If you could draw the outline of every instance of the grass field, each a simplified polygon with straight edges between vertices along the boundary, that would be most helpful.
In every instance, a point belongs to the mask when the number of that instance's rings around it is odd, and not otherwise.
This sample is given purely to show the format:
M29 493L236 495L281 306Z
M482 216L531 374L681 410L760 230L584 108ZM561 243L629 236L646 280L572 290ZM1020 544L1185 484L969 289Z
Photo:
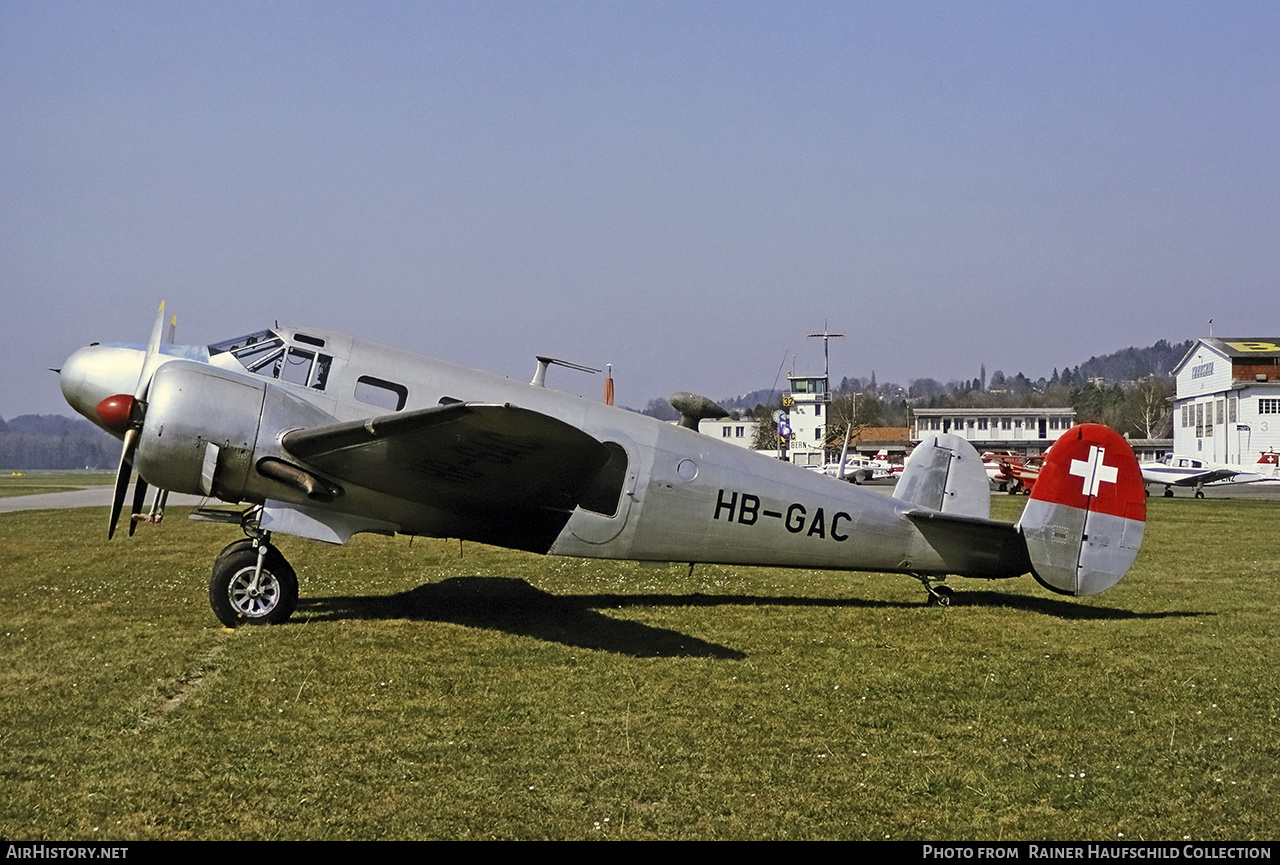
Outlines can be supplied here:
M206 591L212 556L239 533L227 527L187 521L177 508L163 526L107 544L101 509L0 514L0 604L0 836L9 839L729 839L733 838L1190 840L1274 840L1280 804L1280 675L1277 671L1280 552L1276 502L1152 500L1145 547L1132 573L1112 591L1082 602L1053 596L1028 579L996 583L957 579L958 607L926 608L919 585L901 576L700 566L649 570L632 564L544 558L457 542L362 536L341 549L283 537L281 547L298 569L304 600L286 626L225 631L209 612ZM1023 501L996 496L997 517L1012 519Z

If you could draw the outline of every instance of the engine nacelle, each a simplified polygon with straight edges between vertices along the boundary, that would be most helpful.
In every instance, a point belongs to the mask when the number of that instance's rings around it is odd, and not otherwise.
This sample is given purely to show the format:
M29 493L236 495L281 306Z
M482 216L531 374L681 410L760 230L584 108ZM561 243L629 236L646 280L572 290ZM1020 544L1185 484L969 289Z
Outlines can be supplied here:
M199 495L213 495L227 501L240 501L252 464L267 386L267 382L196 362L171 360L157 369L149 389L145 419L134 463L139 473L149 484L168 490Z

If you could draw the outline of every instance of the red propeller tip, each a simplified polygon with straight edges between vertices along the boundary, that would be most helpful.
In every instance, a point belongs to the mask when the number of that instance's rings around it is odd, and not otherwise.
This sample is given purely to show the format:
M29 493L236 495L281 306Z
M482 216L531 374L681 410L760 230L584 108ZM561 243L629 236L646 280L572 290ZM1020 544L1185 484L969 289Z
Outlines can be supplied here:
M124 394L117 394L104 399L95 408L96 414L106 428L114 432L122 434L128 429L136 400L132 395Z

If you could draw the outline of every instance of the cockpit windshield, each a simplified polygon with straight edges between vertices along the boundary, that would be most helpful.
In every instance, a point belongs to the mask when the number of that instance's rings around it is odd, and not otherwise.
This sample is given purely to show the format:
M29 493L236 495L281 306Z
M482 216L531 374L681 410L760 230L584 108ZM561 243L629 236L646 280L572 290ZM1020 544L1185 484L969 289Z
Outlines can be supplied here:
M264 330L253 334L209 345L210 356L228 352L251 373L321 390L325 388L332 360L330 356L315 351L286 345L285 340L271 330Z

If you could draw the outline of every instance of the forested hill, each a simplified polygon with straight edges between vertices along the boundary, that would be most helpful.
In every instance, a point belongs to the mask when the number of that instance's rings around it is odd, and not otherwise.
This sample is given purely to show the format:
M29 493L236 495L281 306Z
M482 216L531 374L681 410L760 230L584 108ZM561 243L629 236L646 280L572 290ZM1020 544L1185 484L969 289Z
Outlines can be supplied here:
M118 441L86 420L70 418L58 415L23 415L7 421L0 417L0 468L11 470L51 469L116 468L120 457L120 445Z
M1108 383L1122 383L1134 381L1149 375L1162 377L1170 374L1174 366L1187 354L1195 341L1190 340L1172 344L1162 339L1150 347L1142 348L1131 347L1100 357L1091 357L1073 370L1082 380L1101 379Z

